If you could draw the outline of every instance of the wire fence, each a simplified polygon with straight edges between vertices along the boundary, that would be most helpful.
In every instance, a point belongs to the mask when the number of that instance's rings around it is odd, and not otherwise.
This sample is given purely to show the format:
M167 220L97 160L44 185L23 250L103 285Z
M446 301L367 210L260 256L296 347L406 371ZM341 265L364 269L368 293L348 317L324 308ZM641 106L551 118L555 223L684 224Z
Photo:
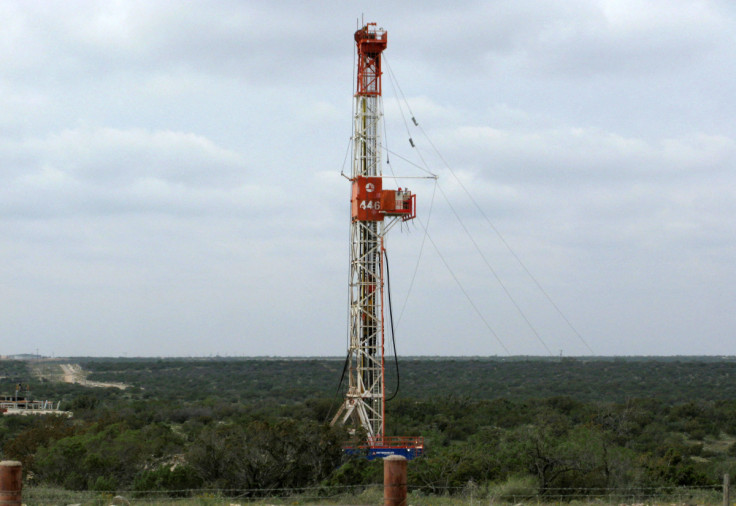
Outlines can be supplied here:
M248 504L295 505L305 504L344 505L383 504L383 484L355 486L328 486L283 489L275 488L225 489L191 489L156 491L125 490L93 492L89 491L73 491L41 487L31 487L23 490L23 503L30 505L183 505L231 506ZM543 490L508 490L490 485L477 486L471 483L463 487L439 487L431 494L409 486L408 505L490 505L494 504L533 505L565 504L576 505L588 504L605 505L715 505L724 503L724 489L720 486L686 487L594 488L556 488Z

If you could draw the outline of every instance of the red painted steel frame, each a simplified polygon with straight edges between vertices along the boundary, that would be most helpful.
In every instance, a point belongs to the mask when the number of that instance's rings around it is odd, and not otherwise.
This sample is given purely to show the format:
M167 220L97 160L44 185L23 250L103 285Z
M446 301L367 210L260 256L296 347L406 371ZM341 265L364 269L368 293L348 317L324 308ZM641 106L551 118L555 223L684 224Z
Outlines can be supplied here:
M357 45L358 57L358 66L356 95L372 95L376 96L381 95L381 53L387 46L387 32L382 30L376 29L376 23L369 23L355 33L355 40Z
M381 211L382 177L372 177L358 176L353 181L351 203L351 212L353 220L366 221L383 221L384 215Z

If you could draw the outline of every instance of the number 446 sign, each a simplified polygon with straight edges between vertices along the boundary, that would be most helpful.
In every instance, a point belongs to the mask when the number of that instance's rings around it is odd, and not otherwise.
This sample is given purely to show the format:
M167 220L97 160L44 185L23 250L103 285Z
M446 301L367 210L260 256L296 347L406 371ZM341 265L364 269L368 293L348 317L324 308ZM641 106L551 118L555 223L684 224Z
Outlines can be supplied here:
M351 205L352 209L352 217L354 220L367 221L383 221L385 215L380 212L381 208L382 178L378 177L368 177L358 176L353 180Z
M362 200L359 205L361 209L365 209L369 210L371 209L376 210L380 210L380 200Z

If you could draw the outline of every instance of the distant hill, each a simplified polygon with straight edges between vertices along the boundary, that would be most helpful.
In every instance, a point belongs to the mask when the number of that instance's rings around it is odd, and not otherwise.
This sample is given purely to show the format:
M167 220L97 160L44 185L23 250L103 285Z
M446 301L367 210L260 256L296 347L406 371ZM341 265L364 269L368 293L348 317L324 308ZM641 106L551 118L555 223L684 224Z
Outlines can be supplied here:
M399 359L399 375L393 362L387 358L385 367L387 390L390 394L399 384L401 398L425 399L440 396L451 396L478 399L535 399L557 397L569 397L584 401L622 402L634 398L651 398L674 403L696 400L719 400L736 399L736 357L583 357L579 358L499 357L415 357ZM344 359L328 358L259 358L80 359L76 360L90 373L89 380L124 383L145 390L146 395L175 400L200 400L212 396L223 396L244 401L260 400L278 402L301 401L311 398L336 396Z
M3 355L2 358L8 360L32 360L42 358L47 358L36 354L15 354L13 355Z

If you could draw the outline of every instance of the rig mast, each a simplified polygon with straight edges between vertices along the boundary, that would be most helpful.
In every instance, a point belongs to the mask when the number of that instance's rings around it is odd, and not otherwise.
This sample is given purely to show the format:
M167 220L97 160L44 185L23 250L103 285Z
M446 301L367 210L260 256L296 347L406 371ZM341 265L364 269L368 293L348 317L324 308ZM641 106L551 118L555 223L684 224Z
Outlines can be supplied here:
M369 445L378 445L383 441L385 433L384 323L384 237L395 223L415 218L415 196L407 190L391 190L383 188L381 146L382 119L381 56L387 45L387 33L371 22L355 32L357 55L357 75L354 113L350 239L349 316L347 369L348 387L344 401L331 422L360 427L366 432Z

